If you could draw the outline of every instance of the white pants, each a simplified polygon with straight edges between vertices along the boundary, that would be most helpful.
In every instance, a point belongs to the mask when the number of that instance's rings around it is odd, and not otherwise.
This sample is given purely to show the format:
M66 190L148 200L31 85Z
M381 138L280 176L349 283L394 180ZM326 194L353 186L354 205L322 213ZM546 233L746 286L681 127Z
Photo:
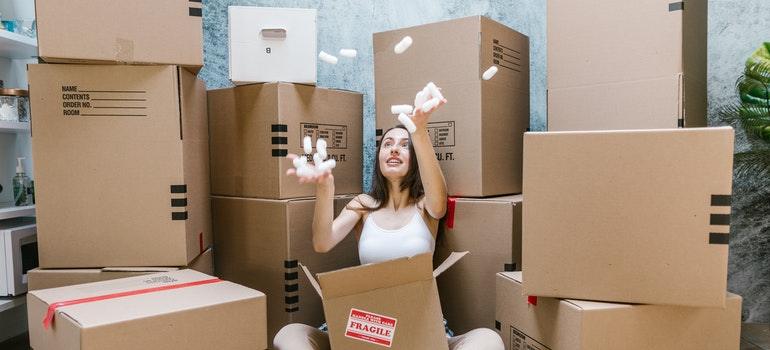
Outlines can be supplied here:
M328 334L310 326L295 323L283 327L276 335L273 342L273 349L278 350L330 350ZM504 350L504 345L499 335L490 329L482 328L478 328L461 335L455 336L448 339L449 350Z

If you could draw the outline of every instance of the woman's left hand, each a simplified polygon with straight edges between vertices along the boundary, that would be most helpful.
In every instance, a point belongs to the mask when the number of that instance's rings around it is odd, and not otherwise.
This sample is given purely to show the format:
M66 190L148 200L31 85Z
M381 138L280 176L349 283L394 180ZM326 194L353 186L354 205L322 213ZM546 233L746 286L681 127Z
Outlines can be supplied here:
M439 104L434 107L428 111L424 113L421 106L416 106L413 113L410 117L418 130L422 130L426 128L431 114L437 110L447 102L447 99L442 99Z

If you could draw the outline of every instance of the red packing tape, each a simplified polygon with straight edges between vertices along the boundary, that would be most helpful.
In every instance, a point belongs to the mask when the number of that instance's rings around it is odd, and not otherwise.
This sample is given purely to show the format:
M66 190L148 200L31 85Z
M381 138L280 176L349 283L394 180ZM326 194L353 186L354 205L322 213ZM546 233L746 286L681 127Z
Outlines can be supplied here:
M453 229L454 225L455 212L456 204L456 198L454 197L448 197L447 200L447 205L446 224L447 228L452 229Z
M48 329L53 323L55 312L57 308L74 305L92 302L112 299L130 296L145 294L156 292L183 288L220 282L223 282L218 278L211 279L172 285L163 286L137 290L115 293L73 300L58 302L50 304L43 322L44 329Z
M527 296L527 300L528 304L530 304L536 306L537 304L537 296Z

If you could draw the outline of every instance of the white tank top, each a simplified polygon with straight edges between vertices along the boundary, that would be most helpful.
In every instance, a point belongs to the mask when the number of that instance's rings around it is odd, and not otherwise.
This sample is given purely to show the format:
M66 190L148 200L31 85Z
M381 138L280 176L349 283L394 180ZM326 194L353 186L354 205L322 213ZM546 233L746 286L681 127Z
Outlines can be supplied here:
M429 228L420 215L419 211L415 210L413 217L406 225L398 229L392 230L382 228L376 224L370 213L364 223L358 245L360 264L376 263L388 260L405 257L410 257L425 253L433 253L435 246L435 240Z

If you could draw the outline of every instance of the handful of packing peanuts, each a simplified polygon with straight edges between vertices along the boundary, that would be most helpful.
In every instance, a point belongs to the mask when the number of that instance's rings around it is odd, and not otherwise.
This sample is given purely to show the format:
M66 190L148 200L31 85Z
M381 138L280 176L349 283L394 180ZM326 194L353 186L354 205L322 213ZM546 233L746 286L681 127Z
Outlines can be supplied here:
M306 135L303 139L303 151L308 155L312 154L314 167L308 164L308 158L304 155L299 155L293 160L293 164L296 169L296 175L299 177L305 177L321 175L327 171L336 167L336 161L332 159L325 160L328 156L327 151L327 144L325 140L319 138L316 143L316 153L312 153L313 149L311 137Z
M424 114L437 107L444 99L444 97L439 89L433 82L429 82L421 91L417 92L414 102L414 107L411 105L391 105L391 113L397 115L399 122L405 126L410 133L416 132L416 126L412 120L408 115L420 108Z

